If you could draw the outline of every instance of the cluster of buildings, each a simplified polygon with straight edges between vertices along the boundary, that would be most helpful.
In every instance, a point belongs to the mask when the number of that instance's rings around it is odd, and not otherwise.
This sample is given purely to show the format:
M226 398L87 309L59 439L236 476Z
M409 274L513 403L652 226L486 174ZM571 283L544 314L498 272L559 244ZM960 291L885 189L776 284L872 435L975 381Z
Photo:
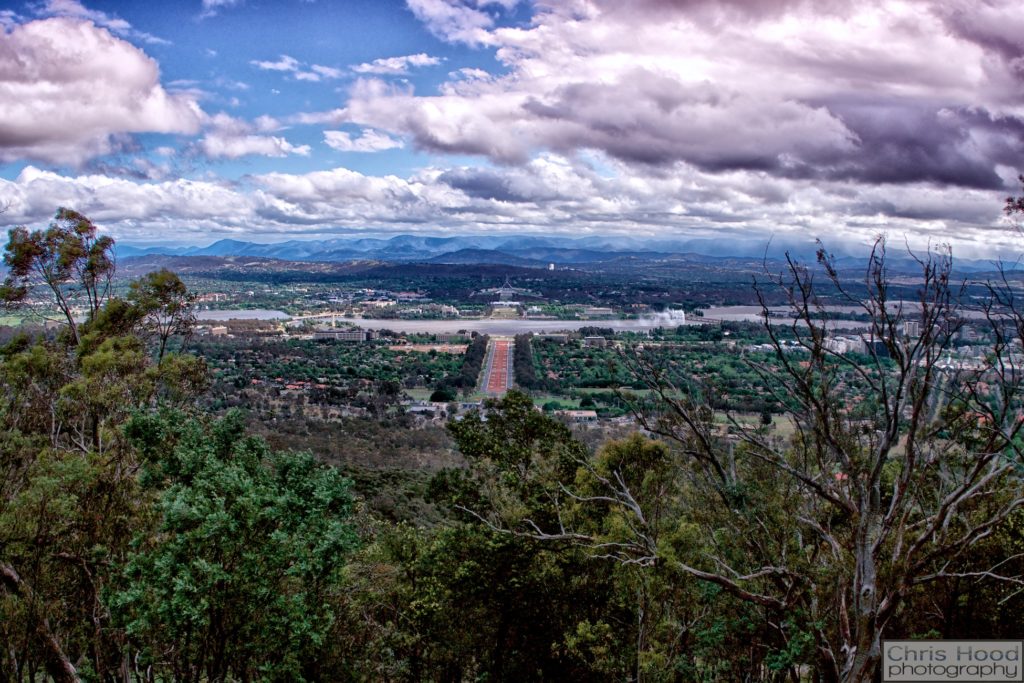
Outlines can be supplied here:
M376 338L376 333L372 330L365 330L358 328L332 328L313 331L313 338L319 340L341 341L352 342L363 342L372 340Z

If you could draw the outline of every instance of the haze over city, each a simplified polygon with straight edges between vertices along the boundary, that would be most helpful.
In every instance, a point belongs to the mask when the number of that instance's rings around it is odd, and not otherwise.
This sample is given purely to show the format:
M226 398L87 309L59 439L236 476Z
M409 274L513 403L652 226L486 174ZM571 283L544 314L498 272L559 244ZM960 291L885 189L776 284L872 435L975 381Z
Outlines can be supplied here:
M0 193L6 226L45 223L60 204L82 211L122 244L206 244L223 237L265 242L350 235L455 234L627 235L640 238L823 239L834 245L865 243L881 232L914 246L951 241L958 256L981 257L1018 252L1021 236L1000 214L1002 199L1015 191L1022 152L1022 75L1024 23L1017 2L983 1L767 2L436 0L326 2L230 0L154 3L50 1L7 4L0 14Z

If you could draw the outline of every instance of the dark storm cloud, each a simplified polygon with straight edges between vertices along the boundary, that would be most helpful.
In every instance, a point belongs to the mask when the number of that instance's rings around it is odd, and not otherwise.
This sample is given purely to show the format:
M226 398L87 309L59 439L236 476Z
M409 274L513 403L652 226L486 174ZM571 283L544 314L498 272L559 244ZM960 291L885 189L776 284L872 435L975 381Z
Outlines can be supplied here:
M1005 4L983 0L973 0L969 3L937 3L935 10L943 19L951 32L984 48L988 51L1000 54L1004 60L1011 61L1024 56L1024 19L1018 6L1014 12L1004 12ZM1024 76L1024 70L1018 65L1017 75Z
M832 180L854 180L866 183L907 183L922 182L982 189L1001 189L1005 182L994 170L997 163L1019 163L1024 142L1024 129L1020 120L1010 117L995 119L985 111L957 110L938 110L906 103L834 104L832 108L859 140L855 151L815 168L804 166L807 175L812 177L817 173Z
M509 189L509 179L495 172L478 169L459 168L447 171L441 174L438 179L449 186L463 192L470 197L486 199L492 199L505 202L520 202L533 200Z

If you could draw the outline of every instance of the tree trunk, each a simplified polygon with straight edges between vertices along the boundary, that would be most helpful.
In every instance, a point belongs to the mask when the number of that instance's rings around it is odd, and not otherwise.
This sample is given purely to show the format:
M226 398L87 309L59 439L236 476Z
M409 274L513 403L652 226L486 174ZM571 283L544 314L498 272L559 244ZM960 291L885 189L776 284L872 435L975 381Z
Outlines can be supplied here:
M38 615L35 622L32 626L43 655L43 663L48 675L57 683L79 683L80 680L74 667L63 651L57 639L52 632L47 618L43 615ZM23 598L30 598L32 594L31 588L23 582L21 578L13 567L6 563L0 563L0 586L10 594Z
M862 516L857 533L855 549L856 571L854 585L855 609L853 643L856 648L851 666L844 679L847 683L858 683L872 680L881 655L878 628L878 592L876 559L873 548L880 532L881 522L876 503L878 494L873 488L868 494L867 509Z

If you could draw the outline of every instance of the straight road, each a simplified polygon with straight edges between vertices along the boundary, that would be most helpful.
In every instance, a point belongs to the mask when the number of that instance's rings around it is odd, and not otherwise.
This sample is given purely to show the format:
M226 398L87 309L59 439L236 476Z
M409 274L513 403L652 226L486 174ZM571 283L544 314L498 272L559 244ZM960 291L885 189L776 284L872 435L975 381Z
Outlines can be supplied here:
M490 339L485 368L485 376L483 384L484 392L490 395L503 396L513 384L513 340L506 338L495 338Z

